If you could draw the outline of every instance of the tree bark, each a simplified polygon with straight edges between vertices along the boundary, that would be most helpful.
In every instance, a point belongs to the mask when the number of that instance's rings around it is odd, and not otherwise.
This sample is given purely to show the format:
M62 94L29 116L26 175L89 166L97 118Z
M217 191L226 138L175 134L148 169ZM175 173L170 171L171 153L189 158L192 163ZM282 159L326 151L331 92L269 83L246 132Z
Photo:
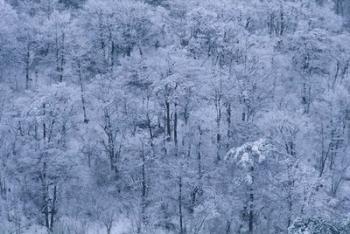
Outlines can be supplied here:
M29 89L30 87L30 80L31 82L30 73L30 43L27 44L27 49L25 59L25 79L26 77L25 89Z
M166 120L167 134L167 138L169 142L171 139L171 133L170 118L170 104L168 100L165 101L166 109Z
M221 119L222 115L221 104L221 99L222 97L221 92L220 90L216 90L215 93L215 100L216 118L216 145L217 149L216 156L216 162L219 162L221 159L220 153L221 149Z
M249 195L249 207L248 228L249 234L253 234L254 232L254 191L253 187L254 183L254 178L253 174L254 172L254 168L253 165L250 169L252 179L252 183L249 190L250 190Z
M61 40L62 46L61 44L60 58L60 62L59 67L60 65L59 74L59 82L62 82L63 80L64 65L65 61L64 51L65 47L64 49L65 39L65 33L62 33L61 38L62 42Z
M81 98L83 113L83 121L84 123L88 123L89 121L87 116L86 105L84 94L84 89L82 75L81 68L81 64L79 58L78 60L78 72L80 87L81 94Z
M179 234L184 234L183 221L182 203L182 177L180 174L179 179L179 184L178 182L179 190L178 200L179 216L179 226L180 230Z
M174 140L175 146L177 149L178 145L177 128L178 123L177 110L177 104L175 101L174 106Z
M147 191L146 172L146 159L144 150L144 146L142 143L142 150L141 154L142 160L142 167L141 171L142 175L142 182L141 201L141 221L140 225L138 229L138 233L141 233L143 224L145 223L146 215L145 217L146 201Z

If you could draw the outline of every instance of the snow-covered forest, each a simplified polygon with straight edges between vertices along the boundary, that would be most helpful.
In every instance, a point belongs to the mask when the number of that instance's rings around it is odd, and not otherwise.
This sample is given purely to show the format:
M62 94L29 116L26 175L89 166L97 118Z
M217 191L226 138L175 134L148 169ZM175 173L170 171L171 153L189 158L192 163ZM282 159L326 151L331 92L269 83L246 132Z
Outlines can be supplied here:
M0 234L283 234L350 234L350 0L0 0Z

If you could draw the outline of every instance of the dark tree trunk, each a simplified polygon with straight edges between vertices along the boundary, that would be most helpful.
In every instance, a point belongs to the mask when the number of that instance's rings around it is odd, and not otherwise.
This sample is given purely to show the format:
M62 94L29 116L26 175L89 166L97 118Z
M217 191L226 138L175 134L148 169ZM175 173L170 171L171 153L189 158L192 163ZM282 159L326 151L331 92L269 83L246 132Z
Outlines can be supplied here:
M44 220L45 226L48 231L50 231L50 227L49 208L49 194L47 180L46 175L47 165L45 161L43 164L43 167L40 176L41 183L42 189L42 212L44 215Z
M79 58L78 61L78 72L80 87L81 94L81 98L83 113L83 121L84 123L88 123L89 121L87 116L86 105L84 94L84 89L82 76L81 65Z
M200 126L198 126L199 136L199 140L197 148L197 162L198 172L197 170L198 176L198 177L199 182L202 178L202 156L201 152L202 138L203 132Z
M30 80L31 82L30 73L30 45L29 42L27 45L27 49L25 59L25 77L26 79L25 88L28 89L30 88Z
M281 37L284 33L285 29L284 14L283 9L281 9L280 14L280 31L279 33Z
M55 184L53 191L53 195L51 207L50 214L51 216L50 221L51 219L50 226L50 230L52 233L53 229L55 220L55 216L57 212L56 204L57 200L57 187Z
M174 108L174 141L176 149L178 145L177 129L178 122L177 111L177 104L175 101Z
M180 176L179 179L179 191L178 200L179 216L179 225L180 231L179 229L179 234L184 234L183 219L182 202L182 176Z
M252 179L252 183L249 190L250 190L249 195L249 206L248 223L248 228L249 234L253 234L254 232L254 188L253 190L254 179L253 175L254 171L254 167L253 166L250 168Z
M46 124L44 119L43 124L43 139L45 142L47 134L46 131ZM46 114L46 105L44 102L43 107L43 116L47 115Z
M226 222L226 226L225 230L226 228L225 233L227 234L231 234L231 222L232 221L228 220Z
M146 201L147 191L146 172L146 159L144 150L144 146L142 144L142 150L141 154L142 160L142 183L141 202L141 221L140 225L138 229L138 233L141 233L142 229L143 224L144 225L146 218L146 213L145 215L146 209Z
M111 70L113 71L115 61L114 63L114 60L115 49L115 45L114 41L112 41L111 46Z
M107 234L111 234L111 226L107 226L106 228Z
M221 91L216 91L215 94L215 100L216 118L216 145L217 149L216 156L216 162L219 162L221 159L220 153L221 149L221 119L222 115L221 104L221 97L222 99Z
M65 63L64 51L65 47L64 49L65 39L65 33L62 33L61 40L62 40L61 43L62 43L60 52L60 56L59 73L59 82L62 82L63 80L64 65Z
M230 145L230 141L232 137L232 132L231 119L232 113L231 104L229 103L227 104L226 105L226 113L227 129L227 140L228 138L227 145L227 149L228 149Z
M169 142L171 139L171 129L170 120L171 122L170 117L170 104L168 100L165 101L166 109L166 122L167 134L167 138Z

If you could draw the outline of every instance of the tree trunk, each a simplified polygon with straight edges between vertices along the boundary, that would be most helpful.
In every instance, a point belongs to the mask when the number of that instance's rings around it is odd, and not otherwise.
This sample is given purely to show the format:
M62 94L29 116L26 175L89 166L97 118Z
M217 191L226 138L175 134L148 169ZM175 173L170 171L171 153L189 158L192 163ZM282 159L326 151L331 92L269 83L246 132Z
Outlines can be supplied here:
M289 188L287 200L288 202L288 213L287 228L289 228L291 224L292 220L293 203L292 198L292 190L290 189Z
M113 71L115 61L114 63L114 60L115 48L115 44L113 40L112 39L111 46L111 71Z
M106 48L105 44L104 33L103 34L104 29L102 20L102 12L99 12L98 17L99 31L99 35L100 47L102 51L102 63L105 64L105 59L106 55L105 46Z
M199 134L199 140L197 148L197 164L198 170L197 168L198 177L199 182L202 178L202 156L201 152L202 138L203 132L200 126L198 126Z
M280 31L279 33L281 37L284 33L285 29L284 14L283 9L281 6L280 15Z
M174 141L176 149L178 146L177 127L178 123L176 122L178 122L177 111L177 104L175 101L174 106Z
M231 221L229 220L227 220L226 223L225 233L227 234L231 234Z
M180 230L179 234L184 234L183 221L182 203L182 177L180 174L179 179L179 191L178 200L179 216L179 226Z
M50 230L52 233L53 229L55 220L55 216L57 212L56 204L57 200L57 185L54 185L53 195L51 207L50 214L51 216L50 221L51 219L50 226Z
M252 183L249 190L250 190L249 195L249 203L248 226L249 234L253 234L254 232L254 198L254 188L253 190L254 179L253 175L254 171L254 167L253 166L250 168L252 179Z
M296 154L295 148L295 144L293 140L292 140L286 143L286 151L290 156L292 161L290 163L289 161L287 166L288 180L288 194L287 198L288 212L287 228L289 228L291 224L293 216L293 189L295 181L294 182L293 173L293 164Z
M46 162L44 162L42 171L40 175L40 177L42 188L42 212L44 215L44 220L45 226L48 231L50 231L50 227L49 208L49 194L47 181L46 174L47 166Z
M25 58L25 77L26 79L25 88L28 89L30 88L30 80L31 82L30 73L30 45L28 42L27 46L27 50Z
M108 110L105 110L104 116L105 120L105 123L104 130L107 137L107 142L104 143L104 146L108 155L110 162L110 169L115 173L115 177L119 179L119 174L118 165L117 165L121 150L121 144L117 150L117 146L115 140L115 135L113 131L110 116L108 112Z
M46 127L45 118L43 121L43 139L45 142L47 134L46 131ZM46 114L46 105L44 102L43 107L43 116L47 115Z
M216 91L215 94L215 100L216 118L216 145L217 149L216 156L216 162L219 162L221 159L220 153L221 149L221 119L222 115L221 104L221 93L220 91Z
M166 109L166 120L167 134L167 138L169 142L171 139L171 133L170 118L170 104L168 100L165 101Z
M79 58L78 60L78 72L80 87L81 95L81 99L83 111L83 121L84 123L88 123L89 121L87 115L85 99L84 94L84 89L82 75L81 68L81 64Z
M232 137L232 132L231 119L232 113L231 104L229 103L227 104L226 105L226 113L227 129L227 144L226 146L228 150L230 146L230 142Z
M62 40L61 43L62 43L61 48L60 55L59 74L59 82L62 82L63 80L64 65L65 61L64 52L65 34L66 33L62 33L61 40Z
M113 227L109 226L106 226L106 228L107 234L111 234L111 228Z
M147 110L146 115L147 122L149 134L149 138L152 151L152 155L154 158L155 154L155 150L154 143L153 141L154 137L152 126L152 122L150 117L149 106L149 102L150 98L149 94L147 94L147 98L146 109Z
M147 191L146 172L146 160L144 150L144 146L142 143L142 150L141 154L142 160L142 181L141 202L141 221L140 225L138 229L138 233L141 233L142 229L142 227L145 222L146 216L145 218L146 201Z

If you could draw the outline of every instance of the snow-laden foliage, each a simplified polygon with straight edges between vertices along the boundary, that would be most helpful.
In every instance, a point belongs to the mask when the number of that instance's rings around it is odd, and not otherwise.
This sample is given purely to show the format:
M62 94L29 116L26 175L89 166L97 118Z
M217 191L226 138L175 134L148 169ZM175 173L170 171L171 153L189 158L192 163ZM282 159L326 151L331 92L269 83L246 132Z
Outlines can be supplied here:
M266 139L260 139L254 142L250 142L243 144L243 145L236 148L230 149L226 156L226 160L230 160L234 161L238 164L246 168L253 166L257 163L258 164L263 162L272 149L272 145L268 143Z
M294 222L289 229L288 233L293 234L345 234L349 232L348 225L350 224L346 223L345 224L335 221L328 221L321 218L313 218L303 219L297 218Z
M320 234L349 233L350 194L350 0L51 0L0 0L0 233L29 234L33 233L70 234L127 233L150 234L172 233L187 234Z

